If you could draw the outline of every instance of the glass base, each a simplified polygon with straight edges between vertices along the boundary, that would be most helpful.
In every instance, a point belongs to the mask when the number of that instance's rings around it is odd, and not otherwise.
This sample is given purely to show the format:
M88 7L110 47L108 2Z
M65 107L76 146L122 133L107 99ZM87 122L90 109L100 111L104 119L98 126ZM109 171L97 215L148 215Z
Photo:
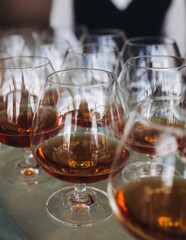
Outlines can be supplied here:
M50 175L49 175L36 164L34 165L36 166L22 166L21 160L19 157L18 159L14 159L14 160L7 163L2 167L2 175L4 179L10 183L18 185L25 186L25 187L41 183L47 181L50 177Z
M162 176L164 170L165 171L169 171L174 172L174 175L179 176L180 176L180 173L176 170L174 166L168 165L154 161L152 162L138 162L140 161L136 162L126 164L126 165L122 172L122 177L125 182L127 182L135 180L139 178L147 177L152 176Z
M108 220L112 216L112 212L110 207L107 193L99 189L91 187L87 187L86 190L89 196L90 200L90 204L75 202L71 201L74 191L74 187L66 187L52 194L48 200L46 204L47 211L50 217L54 220L59 224L63 224L72 227L88 227L100 224Z

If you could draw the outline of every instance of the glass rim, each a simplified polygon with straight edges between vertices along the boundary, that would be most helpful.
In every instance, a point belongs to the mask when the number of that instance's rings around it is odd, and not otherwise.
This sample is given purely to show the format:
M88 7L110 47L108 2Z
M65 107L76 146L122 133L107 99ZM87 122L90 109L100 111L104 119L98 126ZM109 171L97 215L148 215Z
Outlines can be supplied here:
M97 29L92 29L87 35L88 37L101 36L109 36L113 37L122 36L124 40L125 38L126 40L126 35L124 31L122 29L116 28L95 28Z
M58 31L59 30L76 30L81 29L86 32L88 31L86 25L82 24L78 23L80 24L76 23L78 24L63 25L56 26L52 26L51 28Z
M186 137L186 129L180 127L168 126L161 124L163 125L153 122L149 121L143 117L140 113L137 112L136 117L134 121L135 122L133 123L138 122L142 123L149 127L151 127L158 130L162 130L162 132L167 133L173 134L178 136L182 136L185 135Z
M52 73L47 76L47 81L53 84L59 85L59 86L68 88L73 87L89 87L102 86L107 85L114 82L117 83L117 80L115 74L106 70L102 69L94 68L68 68L70 69L65 69L57 71L56 71ZM94 84L81 84L77 85L73 84L63 84L59 82L55 82L50 79L52 77L55 75L62 73L77 71L77 70L80 71L89 71L87 72L93 71L98 72L102 72L110 76L109 81L105 82L98 83Z
M158 45L162 45L167 44L171 45L172 44L176 44L176 41L174 39L164 36L138 36L140 37L136 37L128 38L126 41L126 45L133 46L144 46L151 45L149 46ZM143 43L137 42L142 40L162 40L162 42L160 43Z
M119 54L119 50L117 46L106 44L101 44L101 45L98 43L81 43L83 44L79 44L72 46L71 46L67 49L66 53L68 53L68 50L70 54L71 53L84 54L95 54L104 53L104 54L108 53L112 53L117 52L115 53ZM104 51L96 52L90 53L92 52L87 52L83 53L85 52L75 51L69 51L70 50L80 47L85 47L83 46L87 47L92 46L103 47L101 46L106 47L110 47L108 48L112 50L110 51Z
M34 69L46 66L49 64L52 66L50 61L47 57L37 56L11 56L13 57L0 58L0 70L6 70L4 69L11 70L18 70L18 69L22 70L26 69L24 70L29 69ZM39 65L28 67L3 67L1 66L1 62L8 60L15 59L24 59L22 58L32 59L36 58L37 59L42 59L46 61L47 62Z
M183 58L178 56L162 55L145 55L141 56L138 56L132 57L127 60L125 64L130 65L128 66L132 66L136 68L142 69L155 70L175 70L182 69L186 67L186 58ZM180 60L180 64L182 65L175 67L150 67L140 66L131 62L131 61L136 60L142 58L140 59L156 58L175 59Z

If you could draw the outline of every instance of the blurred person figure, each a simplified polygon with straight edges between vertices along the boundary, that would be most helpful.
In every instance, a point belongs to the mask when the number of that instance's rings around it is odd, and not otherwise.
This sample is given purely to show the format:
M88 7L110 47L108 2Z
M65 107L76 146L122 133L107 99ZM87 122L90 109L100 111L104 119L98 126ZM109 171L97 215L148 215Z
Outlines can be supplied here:
M78 23L85 24L88 28L90 30L98 28L119 28L125 31L128 38L139 36L165 36L175 39L178 45L182 56L186 56L186 0L140 0L96 0L92 1L82 0L53 0L50 15L50 25L53 27L66 26Z

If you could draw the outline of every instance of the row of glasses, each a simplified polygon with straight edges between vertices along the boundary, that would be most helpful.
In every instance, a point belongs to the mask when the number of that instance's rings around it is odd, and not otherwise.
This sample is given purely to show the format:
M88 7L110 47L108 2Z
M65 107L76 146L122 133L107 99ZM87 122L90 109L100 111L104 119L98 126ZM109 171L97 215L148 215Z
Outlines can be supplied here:
M5 30L1 31L0 45L6 50L7 54L11 56L24 55L35 55L42 56L50 58L55 70L61 68L65 50L71 45L75 45L80 41L93 43L96 42L100 45L108 43L118 47L121 53L123 53L124 46L126 39L125 33L123 31L116 29L101 29L92 31L91 34L87 34L86 27L78 25L78 26L70 28L46 29L37 29L37 31L32 28L14 28L9 30ZM97 61L93 60L90 62L93 62L92 67L97 67L97 66L112 72L112 68L115 68L113 73L119 74L121 67L121 60L117 61L118 53L112 53L116 51L115 49L111 54L110 58L114 63L115 59L119 66L110 63L105 66L106 60L105 58L101 66L101 59L98 64ZM141 38L141 41L135 40L126 41L132 43L134 47L134 43L138 43L138 48L143 41ZM85 46L83 50L86 53L91 53L92 49L87 51ZM68 67L78 67L79 64L74 64ZM91 66L85 63L87 61L84 61L84 66ZM156 40L149 40L148 43L155 41ZM72 51L76 52L77 47ZM165 41L168 43L168 40ZM169 44L171 46L170 41Z
M47 76L55 70L47 57L55 56L55 63L53 60L52 62L56 69L62 64L63 56L60 51L69 47L66 40L61 38L62 30L56 30L29 28L13 28L5 30L5 29L0 31L1 58L0 63L1 85L1 116L0 141L8 146L10 146L24 149L23 154L19 159L14 159L3 166L2 173L6 180L12 183L24 186L28 186L45 181L49 178L41 169L34 159L30 149L30 135L33 115L40 95L46 81ZM79 37L87 30L79 26L77 27L68 28L72 36L74 32L74 38ZM63 47L59 47L59 40L64 43ZM58 55L55 55L56 51Z
M84 43L79 45L75 45L72 47L68 48L64 57L63 63L62 65L62 69L77 68L92 68L103 69L107 71L114 73L117 78L120 74L123 67L123 61L117 47L109 45L104 45L102 44L100 45L96 43L92 43L86 44Z
M105 178L99 171L99 167L104 167L99 161L99 151L104 151L93 141L88 137L87 133L92 134L92 123L97 133L100 126L98 118L94 120L91 115L95 110L90 107L96 95L101 96L100 91L94 96L90 93L86 95L89 97L88 102L82 93L85 83L81 83L82 74L74 77L72 72L83 71L78 68L81 67L95 67L105 69L111 71L116 68L113 63L119 58L112 62L112 57L113 47L111 51L108 42L113 44L113 40L109 37L107 42L99 39L106 39L100 33L93 36L85 36L82 44L68 49L65 56L63 64L63 69L74 68L55 73L57 75L52 81L62 83L62 88L79 88L75 97L76 101L71 100L74 95L74 91L64 91L68 100L66 99L67 109L63 110L62 118L69 119L65 121L60 120L60 126L56 128L56 133L51 132L51 140L49 134L45 138L46 131L41 130L37 127L42 117L39 112L36 118L36 126L32 129L37 129L32 138L34 154L35 158L41 165L43 169L51 175L63 180L76 183L74 188L69 187L61 190L53 194L49 199L47 203L47 210L50 216L60 223L72 226L91 226L107 220L111 214L108 208L105 215L102 212L102 205L99 201L104 198L106 208L107 197L103 193L96 198L95 190L90 192L90 188L86 191L85 183L81 185L77 184L86 176L86 182L94 182ZM114 111L111 111L113 116L110 124L107 118L109 128L109 135L112 140L112 146L106 143L108 147L104 152L112 150L112 158L114 157L117 144L123 127L128 115L127 108L124 103ZM90 158L86 159L90 152L89 147L98 153L96 157L98 165L97 170L98 177L93 171L94 177L89 174L90 180L86 174L86 170L93 170L90 161L92 159L92 164L96 166L94 162L94 151ZM83 102L77 104L80 106L73 105L81 95L83 96ZM111 162L107 167L106 178L110 171ZM63 79L61 75L65 75L69 71L70 76ZM128 157L128 153L124 151L123 156L126 160ZM98 115L97 109L101 110L103 106L96 107L96 115ZM105 162L107 157L103 155L101 161ZM68 165L63 159L66 155L68 159ZM95 206L100 208L99 214L95 210ZM51 107L51 98L49 98L49 107ZM83 77L83 82L86 82L88 78L86 75L85 81ZM107 110L109 113L110 104L106 103L109 107ZM58 92L55 88L54 95ZM56 105L52 102L52 108ZM82 139L86 138L86 144ZM111 61L111 68L108 67ZM116 75L119 76L118 69ZM91 82L89 87L93 87ZM57 97L52 97L56 101ZM86 131L82 131L83 126ZM97 140L99 143L99 134ZM69 80L65 84L66 79ZM91 131L87 130L91 127ZM53 91L49 90L50 94ZM64 106L61 103L60 107ZM85 159L85 162L80 159ZM119 89L117 93L119 96ZM50 168L51 162L53 164ZM113 98L116 100L116 96ZM97 101L100 103L100 99Z
M127 110L125 103L119 93L118 86L115 76L111 73L104 70L92 69L74 69L72 65L70 70L65 70L60 74L59 72L55 73L49 77L34 120L34 125L32 122L34 112L45 83L46 75L53 71L52 66L49 71L40 69L46 67L45 57L12 57L2 60L2 96L4 107L3 112L1 138L7 145L23 148L30 148L30 132L33 131L32 138L32 149L35 157L39 164L31 162L32 154L28 154L25 162L14 161L5 165L3 169L3 174L6 179L11 182L26 186L38 183L47 179L46 175L42 175L39 165L49 174L66 181L76 183L74 189L68 187L65 192L61 191L49 199L47 204L47 208L50 215L59 222L72 226L91 226L102 222L109 218L112 214L108 203L108 196L104 191L89 188L87 193L85 183L99 181L108 177L109 172L116 145L114 142L119 140L114 136L120 120L126 116ZM65 208L54 209L59 205L55 202L64 197ZM115 47L112 47L113 55L119 56ZM39 83L40 74L43 78ZM39 62L38 58L42 59L43 63ZM118 66L114 66L118 72ZM48 154L50 149L52 155ZM47 65L51 65L49 61ZM44 147L47 142L47 147Z
M81 25L76 25L74 26L53 28L47 27L49 28L38 28L37 30L39 37L39 43L37 47L36 49L35 47L34 55L43 56L49 58L55 70L55 71L63 69L62 68L63 60L66 52L68 48L75 45L79 45L83 37L87 32L87 30L85 26Z
M33 56L34 54L34 50L36 49L39 44L39 37L34 28L28 27L18 27L20 28L14 27L16 28L12 28L2 29L0 31L0 43L1 53L0 58L5 58L15 56ZM9 150L13 149L11 147L2 143L2 141L1 140L0 147L0 153L2 153L8 150ZM5 70L2 70L2 68L6 68L6 67L3 62L3 66L1 66L1 72ZM1 94L1 98L3 98L2 92ZM2 86L2 82L1 80L1 84ZM24 156L21 157L24 158Z
M185 187L185 123L186 119L185 104L185 59L181 58L177 45L173 40L161 37L142 37L127 40L126 44L124 61L128 61L124 68L119 80L121 84L121 88L125 90L124 94L127 98L130 112L139 104L136 112L130 114L128 121L124 121L117 150L109 178L108 190L110 197L110 202L113 212L126 229L136 237L142 239L166 239L171 240L176 238L185 239L186 235L185 226Z
M121 132L120 139L109 177L108 184L108 191L110 198L110 205L116 217L124 227L127 230L136 238L146 240L165 239L169 240L178 239L182 240L186 238L185 224L186 223L185 206L186 202L185 185L186 170L185 151L186 146L185 141L186 132L185 125L186 121L185 92L186 60L180 57L176 46L172 47L171 42L165 47L161 44L155 47L152 44L152 38L147 38L144 42L144 38L132 39L132 41L138 42L134 48L133 43L125 49L128 53L133 54L131 58L127 58L122 72L119 78L119 82L126 98L130 113L129 118L125 121ZM143 54L148 52L148 56ZM125 156L123 158L123 152L125 152ZM152 55L155 53L159 55Z
M127 38L125 32L120 29L116 29L102 28L100 29L95 29L89 32L88 31L84 34L83 35L81 39L81 42L85 44L89 43L93 43L101 45L107 45L116 46L118 49L123 59L124 63L130 58L132 57L148 55L158 55L181 56L178 45L177 44L175 40L167 37L161 36L144 36L129 38Z
M106 152L114 146L112 160L113 164L109 166L108 174L110 174L108 189L111 198L110 202L113 211L126 228L136 236L146 239L150 237L154 239L158 237L172 239L172 236L177 236L181 239L185 239L185 232L184 228L185 220L185 215L180 216L185 204L185 196L182 192L185 184L183 178L185 175L183 168L185 166L184 155L184 136L183 131L185 119L179 120L174 116L170 114L176 109L180 113L180 104L175 104L182 94L184 88L184 84L182 70L185 69L184 59L176 57L149 56L139 58L139 70L136 61L131 64L133 74L126 74L129 80L131 76L135 77L144 76L143 82L151 83L147 91L144 91L143 98L135 102L136 105L149 96L152 96L150 100L146 102L147 106L141 106L141 115L133 114L128 118L128 111L123 112L121 106L117 107L116 111L112 111L112 123L108 124L109 130L109 135L114 141ZM47 202L47 211L56 221L72 226L90 226L102 222L107 219L109 215L105 216L100 220L91 221L93 216L88 214L91 219L85 217L86 221L82 222L82 217L87 215L78 214L83 211L82 206L88 200L90 206L87 210L91 212L91 202L94 197L89 192L89 198L85 197L85 185L81 185L82 187L75 185L75 189L72 193L72 188L67 188L52 195ZM78 149L72 136L69 140L67 132L74 128L74 120L78 126L75 129L78 133L79 138L79 129L90 116L86 111L91 109L88 104L83 103L74 117L74 105L67 122L62 124L61 128L67 125L66 138L62 134L58 140L63 144L63 148L51 140L46 141L45 136L43 142L52 146L56 145L55 153L61 152L59 158L54 154L51 156L43 144L38 141L38 133L32 135L32 141L37 143L34 149L36 158L42 164L49 164L53 161L54 165L50 168L45 165L45 171L52 175L56 173L54 169L55 166L54 159L62 159L65 151L70 151L69 158L70 167L79 166L73 159L71 163L71 157L76 157L82 149L84 154L87 152L82 147L82 138L78 139ZM167 198L166 193L171 191L170 202L165 212L165 216L161 215ZM176 209L174 213L170 215L170 210L179 200L181 201L180 207ZM67 203L64 211L58 205L59 199ZM148 199L147 196L155 189L155 197ZM153 206L152 202L157 202L161 196L162 201L162 205L157 204ZM71 140L75 143L75 148L70 148ZM64 218L65 212L72 216L69 218ZM157 197L156 194L160 187L163 189ZM146 206L149 206L149 216L146 212ZM88 130L89 123L86 123L84 127ZM73 81L72 85L76 84L76 77ZM144 88L145 84L139 88L140 91ZM146 194L146 187L151 190ZM78 71L81 69L71 69L71 71ZM55 81L59 81L60 77L56 77ZM86 87L82 83L81 90ZM140 220L142 222L141 229L139 224ZM148 118L145 118L144 114L148 114ZM74 78L71 72L70 79ZM158 218L153 217L154 212ZM122 72L128 72L125 68ZM85 114L79 114L82 110ZM59 171L55 177L59 177ZM138 204L138 198L140 201L140 206ZM40 119L39 114L36 120ZM125 210L128 215L125 217ZM95 125L97 130L99 125ZM172 150L168 150L173 147L173 155ZM83 193L83 200L81 203L82 195ZM141 205L140 214L138 212ZM68 174L65 168L64 172ZM65 87L69 87L68 83ZM90 159L94 159L94 155ZM144 198L140 199L144 194ZM93 117L92 124L94 124ZM177 192L174 191L178 188Z
M34 28L28 27L19 27L21 28L16 27L18 28L13 28L0 30L0 47L2 47L7 53L10 57L15 56L33 56L35 50L40 43L39 36Z
M48 58L56 71L61 69L64 56L66 51L69 47L70 46L68 41L66 39L57 37L54 29L50 28L46 28L42 29L38 29L39 39L40 42L34 50L34 55L37 56L42 56Z
M120 130L119 127L124 118L128 117L128 110L123 98L117 81L115 75L118 76L121 71L123 64L119 51L114 38L114 45L112 39L117 33L113 35L106 33L106 41L98 42L90 41L87 44L85 40L88 35L83 37L82 44L76 44L69 48L65 54L62 67L64 70L51 74L48 78L46 86L37 111L34 118L32 138L32 150L36 160L47 173L61 180L74 183L74 187L66 187L52 194L48 200L46 205L48 214L59 223L71 226L85 227L99 224L111 217L112 213L109 204L107 193L99 189L91 187L86 187L86 184L103 180L108 178L113 157L114 157L118 140L116 132ZM56 121L54 125L49 128L43 128L43 111L50 111L55 110Z
M183 240L186 236L185 224L186 220L186 194L185 190L186 182L186 164L185 153L186 145L185 141L186 137L185 119L186 113L184 99L161 97L153 97L145 101L141 102L135 111L131 113L129 118L124 128L124 133L117 150L113 163L108 183L108 190L112 209L116 217L129 232L136 238L145 240L150 239L165 239L169 240L178 239ZM127 152L127 159L124 157L122 162L123 151Z
M53 194L49 199L47 203L47 210L50 216L59 222L71 226L91 226L103 222L112 215L107 203L107 194L101 190L86 188L85 183L99 181L108 177L114 156L119 154L116 150L128 116L128 112L124 97L121 93L115 75L105 70L113 71L116 67L112 62L112 68L105 69L106 64L97 64L98 57L93 58L89 51L85 52L87 42L93 46L90 34L85 33L82 39L81 53L76 52L82 56L75 61L68 61L64 59L63 64L64 70L56 72L49 76L37 109L32 128L31 145L32 151L36 160L43 169L50 175L65 181L75 183L74 189L69 187ZM122 33L119 37L121 43L117 45L118 33L106 33L104 34L100 32L95 34L97 43L101 49L105 51L111 45L117 47L123 57L125 46L125 38ZM128 151L124 151L119 163L122 164L129 159L130 155ZM67 52L65 57L72 55L78 50L73 46ZM101 68L104 70L85 68L84 67L94 67ZM102 56L103 62L106 63L106 59ZM114 72L118 77L120 70L118 72ZM154 81L153 86L158 86ZM117 165L120 173L120 165ZM67 66L72 69L66 70ZM151 65L145 68L151 68ZM161 80L158 84L162 84ZM101 208L104 204L105 208ZM75 57L70 58L75 60Z
M151 95L157 95L162 96L172 94L174 90L178 92L173 94L179 94L180 89L180 82L177 87L173 85L173 81L177 82L178 77L169 74L170 68L174 68L182 66L184 60L181 57L179 49L175 40L167 37L159 36L140 36L126 39L124 52L123 56L123 60L125 64L123 69L120 75L118 80L124 95L127 100L128 105L131 110L135 107L138 102L142 100ZM169 88L175 88L172 90Z

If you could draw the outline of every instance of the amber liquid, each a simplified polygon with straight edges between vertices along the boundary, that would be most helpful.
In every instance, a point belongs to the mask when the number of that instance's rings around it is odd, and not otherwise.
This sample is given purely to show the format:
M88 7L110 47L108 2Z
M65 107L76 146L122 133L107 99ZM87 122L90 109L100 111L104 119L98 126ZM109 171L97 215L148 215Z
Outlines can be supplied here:
M154 129L153 130L151 125L148 126L143 124L139 122L136 122L133 128L131 136L132 139L128 141L131 142L131 147L132 145L133 150L143 154L155 155L157 146L159 146L168 139L164 133L160 130ZM173 122L169 122L168 119L158 118L154 118L150 121L153 123L160 124L162 125L171 127L172 126L177 127L184 128L183 124L185 123L179 121L175 119Z
M103 127L110 124L119 122L123 121L124 117L124 113L125 114L122 108L123 107L118 107L118 109L111 109L112 107L108 105L103 106L99 106L92 109L89 109L89 107L87 103L86 102L82 102L80 105L78 110L70 111L64 114L64 119L67 115L71 117L71 121L72 123L82 127L89 128L91 128L95 123L97 127Z
M14 108L13 110L13 114L9 115L8 116L7 110L3 111L0 112L0 142L13 147L23 148L30 147L30 138L32 123L33 117L33 113L31 109L32 108L27 108L23 107L25 108L20 108L17 112ZM47 109L43 114L43 116L41 120L43 122L42 129L46 129L46 131L49 131L48 128L55 129L55 127L58 123L59 120L57 114L54 110L49 110Z
M173 181L170 187L165 184L169 181L165 179L164 182L158 177L147 177L140 180L134 181L129 183L123 188L118 191L115 197L115 200L119 211L116 213L116 216L126 228L140 239L149 240L186 240L186 180L179 178L172 178Z
M36 158L43 169L50 174L55 177L62 180L74 183L87 183L99 181L107 178L111 168L111 164L114 158L117 145L117 140L108 138L104 136L100 135L95 136L91 134L78 134L74 135L73 134L69 135L66 135L55 137L46 141L39 145L34 154L35 154ZM124 160L128 156L125 151L122 157Z

